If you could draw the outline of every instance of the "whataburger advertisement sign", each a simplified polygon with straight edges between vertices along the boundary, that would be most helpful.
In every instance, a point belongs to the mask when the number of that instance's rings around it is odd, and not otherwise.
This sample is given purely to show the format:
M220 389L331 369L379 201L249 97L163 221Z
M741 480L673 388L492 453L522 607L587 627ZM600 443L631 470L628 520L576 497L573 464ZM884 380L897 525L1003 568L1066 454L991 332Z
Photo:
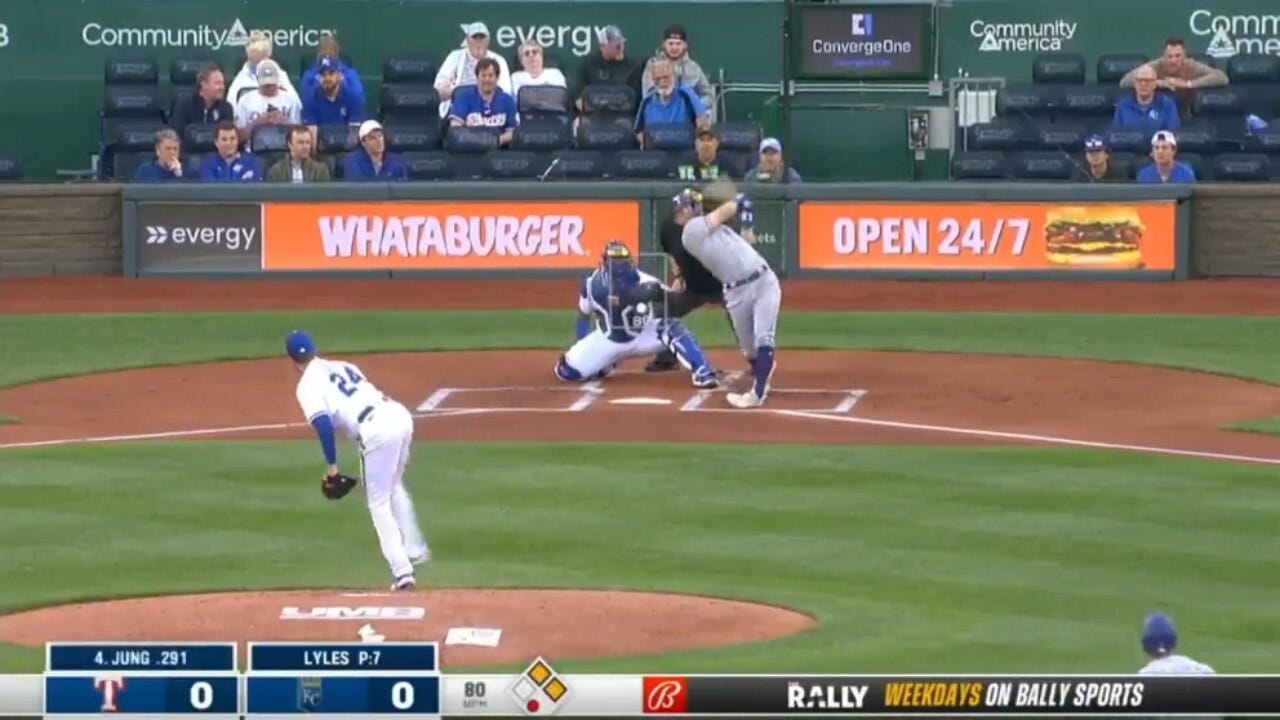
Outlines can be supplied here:
M408 201L343 203L264 203L263 213L262 269L269 271L426 270L465 270L469 271L587 269L597 265L605 243L617 239L639 253L640 202L632 201Z
M1110 203L949 203L805 202L799 206L799 265L804 270L1065 270L1174 270L1176 259L1175 208L1173 201Z

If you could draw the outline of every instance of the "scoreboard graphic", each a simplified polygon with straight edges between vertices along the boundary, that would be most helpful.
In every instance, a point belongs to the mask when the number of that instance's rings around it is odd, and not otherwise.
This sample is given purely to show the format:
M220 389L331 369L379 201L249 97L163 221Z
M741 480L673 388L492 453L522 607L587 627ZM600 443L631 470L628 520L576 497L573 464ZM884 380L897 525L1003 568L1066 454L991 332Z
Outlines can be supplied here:
M243 664L234 643L49 643L46 649L46 671L40 675L0 675L0 717L158 719L198 715L206 718L260 720L297 715L336 719L404 718L420 720L472 716L507 717L782 716L877 717L1120 716L1280 716L1280 675L1023 675L626 675L564 674L549 660L538 656L517 674L442 674L437 643L249 643Z

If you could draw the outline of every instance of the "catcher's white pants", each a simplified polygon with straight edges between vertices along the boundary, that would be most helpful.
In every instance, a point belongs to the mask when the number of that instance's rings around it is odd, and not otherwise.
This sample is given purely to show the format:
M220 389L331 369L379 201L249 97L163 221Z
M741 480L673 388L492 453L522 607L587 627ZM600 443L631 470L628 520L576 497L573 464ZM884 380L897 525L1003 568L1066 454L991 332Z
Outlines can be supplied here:
M425 554L427 544L419 527L412 501L403 484L403 477L409 460L414 428L413 417L402 404L389 400L378 406L360 425L359 443L361 452L362 472L368 507L383 555L395 578L414 574L410 557Z
M624 343L614 342L604 333L596 329L579 340L564 353L565 362L583 377L588 378L624 359L635 357L649 357L666 347L660 338L656 323L649 322L634 339Z

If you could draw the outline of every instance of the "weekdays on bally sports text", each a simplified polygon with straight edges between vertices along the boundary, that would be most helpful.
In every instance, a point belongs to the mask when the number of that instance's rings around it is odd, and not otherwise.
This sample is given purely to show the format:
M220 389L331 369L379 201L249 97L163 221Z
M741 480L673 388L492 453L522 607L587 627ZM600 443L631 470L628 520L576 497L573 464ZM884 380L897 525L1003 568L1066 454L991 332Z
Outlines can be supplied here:
M84 718L107 715L116 718L159 718L192 715L219 718L278 718L284 715L313 715L331 718L436 718L456 716L522 717L555 715L583 717L673 715L744 716L1028 716L1032 715L1133 716L1166 715L1264 716L1280 714L1280 676L1210 674L1050 675L975 675L581 674L560 672L552 659L536 656L519 672L479 674L442 673L438 642L362 641L358 643L250 642L242 659L234 642L48 643L43 675L0 675L0 717Z

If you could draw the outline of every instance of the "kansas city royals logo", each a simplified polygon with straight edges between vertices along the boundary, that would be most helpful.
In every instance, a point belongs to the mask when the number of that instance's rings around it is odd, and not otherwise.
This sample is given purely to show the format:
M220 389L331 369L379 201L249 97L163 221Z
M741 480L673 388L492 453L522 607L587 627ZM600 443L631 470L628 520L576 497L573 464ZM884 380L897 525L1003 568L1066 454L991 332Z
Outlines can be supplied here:
M322 688L322 677L300 677L297 682L297 706L300 711L306 713L321 712L323 695Z
M100 708L102 712L118 712L118 696L125 691L126 682L124 677L116 675L96 675L94 679L94 688L103 694L103 703Z

